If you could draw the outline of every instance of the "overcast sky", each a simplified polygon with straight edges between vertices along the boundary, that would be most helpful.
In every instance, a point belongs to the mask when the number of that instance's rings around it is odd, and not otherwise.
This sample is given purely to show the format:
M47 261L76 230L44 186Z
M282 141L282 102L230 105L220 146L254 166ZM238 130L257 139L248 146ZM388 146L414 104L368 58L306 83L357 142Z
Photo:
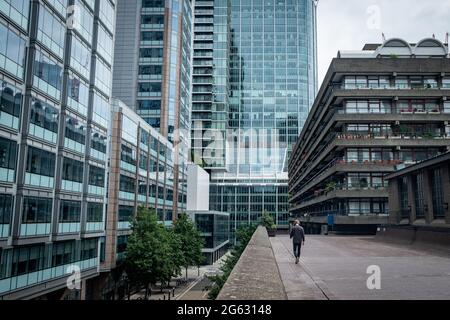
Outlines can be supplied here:
M414 43L426 37L431 37L434 32L436 38L444 42L446 32L450 32L450 0L319 0L318 9L318 52L319 74L319 86L321 84L332 58L336 57L338 50L360 50L367 43L382 43L382 32L387 38L398 37L403 38L408 41Z

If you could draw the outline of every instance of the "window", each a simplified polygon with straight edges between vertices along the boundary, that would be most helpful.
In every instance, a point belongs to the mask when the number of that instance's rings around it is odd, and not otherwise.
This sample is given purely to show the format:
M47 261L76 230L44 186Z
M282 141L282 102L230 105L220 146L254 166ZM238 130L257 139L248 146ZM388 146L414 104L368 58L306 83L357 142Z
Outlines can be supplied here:
M0 23L0 68L1 68L11 73L15 76L23 79L24 75L26 41L7 27Z
M119 222L129 222L133 216L134 214L134 208L129 206L127 206L119 205Z
M83 181L83 176L84 166L83 162L81 162L68 158L64 158L63 161L63 179L68 181L72 181L80 183L84 182Z
M52 212L52 199L46 198L28 197L24 197L23 204L22 223L28 224L49 223L51 222Z
M23 99L21 91L15 87L4 81L0 80L0 125L4 125L14 129L19 129L19 119L21 110L22 100Z
M41 4L39 7L39 17L37 39L44 45L59 57L63 58L64 45L65 39L65 34L66 30L63 24L56 15L51 12L47 7Z
M89 102L89 88L87 84L83 81L73 74L70 74L68 78L67 88L68 102L69 107L83 115L87 115L87 111Z
M28 149L28 154L27 161L26 172L49 177L54 177L55 171L55 154L39 149L29 146Z
M105 154L106 154L107 148L107 137L98 131L94 130L92 132L91 142L91 146L93 149Z
M98 124L107 129L110 118L110 105L108 101L104 98L99 93L95 92L94 94L93 111L93 120Z
M94 186L103 187L105 186L105 169L93 166L89 166L89 184Z
M40 51L36 51L35 55L34 68L34 76L33 85L42 91L48 94L58 100L60 99L60 93L62 82L62 69L60 65L52 59L46 56Z
M60 208L59 223L75 223L80 222L81 206L81 202L75 201L70 201L62 200L61 203Z
M91 53L87 45L76 37L74 36L72 39L72 47L71 54L70 65L73 69L77 71L87 79L89 79L91 62Z
M35 125L45 129L54 133L58 133L58 127L59 111L55 108L45 103L40 100L33 98L31 108L31 113L30 122Z
M135 193L136 184L136 180L132 178L126 177L128 176L121 175L120 178L120 186L119 190L125 192L131 193Z
M94 19L93 15L89 10L81 1L82 0L76 0L75 3L76 7L78 11L77 13L77 17L79 20L76 25L76 29L84 38L89 44L92 42L93 32L93 25ZM106 1L100 1L101 3Z
M110 64L112 63L113 45L113 39L111 35L101 26L99 26L98 31L97 50L100 55Z
M106 1L100 1L100 18L101 20L109 30L110 32L114 32L114 21L115 15L114 8L110 2L109 0L104 0Z
M10 224L11 222L10 220L12 215L13 205L13 197L10 195L4 194L0 194L0 225Z
M131 164L135 166L137 162L136 155L136 151L132 148L122 145L121 148L121 160L127 163Z
M85 145L86 135L86 125L82 122L74 118L68 117L66 121L65 136L67 138L83 145Z
M29 10L30 0L3 0L0 10L19 25L25 30L27 30L29 17Z
M92 259L97 258L98 254L98 241L95 237L94 239L85 239L81 241L81 260L88 260Z
M76 260L75 241L68 241L64 242L57 242L53 243L52 254L52 267L55 267L69 264L75 262Z
M43 243L42 245L32 246L26 246L18 248L13 248L11 271L11 277L15 277L21 275L34 272L41 270L45 268L45 246Z
M139 164L139 168L145 171L149 170L148 169L148 158L146 154L142 152L140 154Z
M450 101L445 101L443 107L443 113L447 113L450 114Z
M90 203L90 201L87 205L87 222L102 222L103 220L103 204L99 203Z
M106 94L110 94L111 88L111 82L112 74L111 70L104 62L97 58L96 61L96 66L95 83L96 87Z
M0 168L2 168L12 170L16 170L17 148L17 143L14 141L9 140L2 138L0 138ZM1 176L0 180L3 180Z

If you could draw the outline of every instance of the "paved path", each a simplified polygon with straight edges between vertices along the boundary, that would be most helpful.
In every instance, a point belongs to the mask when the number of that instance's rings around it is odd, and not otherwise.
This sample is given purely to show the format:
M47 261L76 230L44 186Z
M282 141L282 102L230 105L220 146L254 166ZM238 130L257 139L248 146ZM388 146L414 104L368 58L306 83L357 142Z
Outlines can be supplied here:
M450 299L450 254L398 245L375 242L373 237L335 236L317 236L307 235L306 244L302 249L301 264L295 265L290 240L288 236L279 235L271 240L275 256L288 299L361 299L365 300L374 299ZM369 276L366 272L369 265L378 265L381 270L381 290L368 290L366 283Z

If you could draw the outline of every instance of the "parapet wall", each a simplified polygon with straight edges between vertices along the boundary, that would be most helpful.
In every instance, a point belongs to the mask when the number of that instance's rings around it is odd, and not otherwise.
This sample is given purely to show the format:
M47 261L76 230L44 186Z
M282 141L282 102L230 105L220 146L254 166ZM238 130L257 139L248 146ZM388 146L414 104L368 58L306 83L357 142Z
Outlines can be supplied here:
M269 238L266 229L260 226L255 232L227 280L216 300L286 300L287 298Z

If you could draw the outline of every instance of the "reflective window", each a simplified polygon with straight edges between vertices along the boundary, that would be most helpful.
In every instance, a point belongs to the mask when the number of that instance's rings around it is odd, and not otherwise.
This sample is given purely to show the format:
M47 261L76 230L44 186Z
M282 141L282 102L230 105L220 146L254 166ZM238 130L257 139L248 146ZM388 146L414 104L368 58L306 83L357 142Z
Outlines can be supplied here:
M27 224L36 223L50 223L52 214L52 199L48 198L24 197L23 204L22 223L29 223Z
M83 81L73 74L70 74L68 78L67 89L68 100L67 103L69 107L83 115L87 115L88 106L89 102L89 86Z
M131 193L135 193L136 184L136 180L132 178L122 175L120 177L120 183L119 190L125 192Z
M107 137L103 134L96 130L94 130L92 131L91 142L91 148L95 149L95 150L100 152L106 154L107 148Z
M2 0L0 7L0 11L2 12L15 22L23 28L21 29L27 30L28 26L29 14L29 10L30 0Z
M19 119L21 111L22 100L23 98L21 90L20 90L4 81L0 80L0 124L14 129L19 129Z
M133 216L134 214L134 207L128 206L119 205L119 211L118 216L119 222L129 222Z
M89 165L89 185L97 186L100 187L104 187L105 185L105 169L97 167L91 165L90 167Z
M13 203L13 199L12 195L0 194L0 225L9 224L11 223L10 219L12 215Z
M62 223L76 222L80 222L81 206L81 202L75 201L68 201L62 200L61 202L60 209L59 222Z
M12 74L17 77L23 79L24 75L25 57L26 41L20 37L15 33L2 24L0 22L0 68L4 69Z
M39 16L37 38L40 42L61 58L63 58L64 47L65 43L65 32L66 30L64 25L57 16L44 6L40 4L39 11Z
M111 35L101 26L99 26L98 30L97 51L110 65L112 63L113 45L113 39Z
M28 149L28 155L27 159L26 172L44 176L54 177L55 171L55 154L39 149L29 146Z
M104 62L97 58L96 61L95 82L96 87L98 88L105 93L105 94L110 95L111 89L111 81L112 77L111 74L111 70Z
M34 98L31 105L31 110L30 123L45 129L54 133L58 133L59 111L55 108L43 102L38 99Z
M70 66L72 67L87 79L89 79L90 74L91 58L91 53L89 47L83 42L76 37L72 37L72 48L71 53Z
M109 30L109 31L113 32L114 30L114 25L115 13L113 5L111 4L109 0L103 0L105 1L100 1L100 13L99 15L101 20Z
M17 276L35 272L44 269L46 265L45 262L45 245L24 246L19 248L13 248L11 270L11 277L15 277Z
M76 261L76 254L75 241L67 241L63 242L54 242L52 250L52 267L55 267L65 265L72 263ZM60 207L63 208L63 202ZM64 208L68 208L65 205Z
M87 206L87 222L102 222L103 220L103 204L99 203L88 203Z
M52 59L46 56L40 51L36 51L35 55L34 68L34 76L33 85L42 91L59 100L61 95L62 75L62 70L61 66Z
M78 10L76 15L75 16L80 20L74 25L76 25L76 29L84 38L88 43L92 43L93 31L93 25L94 19L93 15L81 0L76 0L75 3L76 9ZM103 2L105 1L101 1L99 2Z
M16 170L17 152L18 151L16 142L11 140L3 139L5 138L0 138L0 173L4 173L0 176L0 180L4 180L5 176L5 172L1 169ZM14 178L14 176L8 178L8 176L6 173L6 177L8 181Z
M83 182L83 178L84 166L83 162L76 161L76 160L68 158L64 158L63 161L63 170L62 174L63 180L72 181L76 182L81 183Z
M122 138L136 145L137 143L137 129L138 127L136 123L126 116L124 114L122 124Z
M108 127L108 125L110 118L110 105L108 101L102 96L96 92L94 93L93 112L93 120L100 125L106 128Z
M69 139L79 143L83 145L85 145L86 135L86 125L82 122L76 119L69 117L68 117L66 121L65 133L65 137Z

